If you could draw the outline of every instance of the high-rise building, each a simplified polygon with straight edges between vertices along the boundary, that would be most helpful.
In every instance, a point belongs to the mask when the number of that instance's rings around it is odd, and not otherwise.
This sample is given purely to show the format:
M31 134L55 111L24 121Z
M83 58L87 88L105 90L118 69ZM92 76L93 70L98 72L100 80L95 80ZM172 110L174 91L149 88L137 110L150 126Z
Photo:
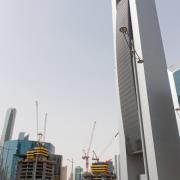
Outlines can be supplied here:
M83 178L82 179L83 175L83 168L79 166L78 166L76 167L75 168L75 180L82 180Z
M155 4L155 0L117 0L113 2L113 22L115 53L117 76L117 89L119 101L120 129L120 165L121 179L126 180L133 180L138 177L142 179L144 177L148 180L178 180L180 176L180 170L176 167L180 167L180 146L177 126L168 78L165 58L160 31Z
M180 108L179 110L180 106L180 63L179 65L177 64L178 65L173 65L169 67L168 71L169 79L171 90L174 107L174 109L176 116L177 122L179 133L180 136Z
M16 180L23 180L27 179L32 180L37 180L39 179L44 180L46 179L51 180L55 180L54 177L55 165L55 161L51 160L49 156L48 149L44 147L40 142L36 147L27 151L26 157L19 161L18 160L16 176Z
M62 171L61 173L62 163L62 155L50 154L49 155L49 160L51 160L55 162L54 173L54 179L52 180L61 180L61 175Z
M36 141L24 140L9 140L11 141L7 141L4 143L4 147L2 151L2 156L0 164L1 165L0 167L1 173L0 180L15 180L16 174L17 162L22 158L26 156L26 152L30 149L36 147ZM55 150L55 147L50 143L45 143L44 145L48 150L50 154L54 154Z
M67 180L67 166L63 166L62 168L61 166L61 180Z
M1 137L0 144L2 147L4 143L4 142L10 140L11 140L13 132L15 120L16 114L16 110L15 108L11 108L7 110L6 114L5 121Z

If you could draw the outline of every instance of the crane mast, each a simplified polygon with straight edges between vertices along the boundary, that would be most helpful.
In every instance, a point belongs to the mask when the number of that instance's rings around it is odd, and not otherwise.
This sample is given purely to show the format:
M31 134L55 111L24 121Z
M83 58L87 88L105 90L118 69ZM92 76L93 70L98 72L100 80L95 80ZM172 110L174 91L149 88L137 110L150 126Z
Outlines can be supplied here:
M96 124L96 120L93 125L93 126L90 138L89 145L86 153L85 149L84 151L83 149L84 155L82 158L84 161L85 159L86 167L86 172L90 171L89 170L89 157L90 159L89 154L91 147L92 143L94 134Z
M45 113L44 126L44 131L43 136L44 134L43 138L44 137L43 139L44 143L46 139L46 135L47 123L47 113Z

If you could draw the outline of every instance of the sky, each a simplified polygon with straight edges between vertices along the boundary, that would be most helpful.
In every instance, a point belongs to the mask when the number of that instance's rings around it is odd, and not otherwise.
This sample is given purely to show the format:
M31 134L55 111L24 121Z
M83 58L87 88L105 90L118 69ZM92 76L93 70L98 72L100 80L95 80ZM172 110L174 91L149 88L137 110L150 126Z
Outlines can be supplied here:
M10 107L16 107L17 113L13 137L15 140L21 130L30 133L30 139L36 139L36 126L35 101L39 100L39 131L43 131L44 114L48 112L46 141L52 142L56 148L56 153L64 155L64 164L70 165L66 158L74 158L75 166L85 164L81 158L82 154L82 150L88 146L93 122L97 121L92 147L99 155L118 130L118 114L114 63L111 4L110 0L78 0L74 1L60 0L0 0L0 133L2 130L6 110ZM180 35L180 22L177 20L180 15L179 7L180 3L178 0L173 0L168 4L161 0L156 0L158 13L162 35L168 66L179 62L180 58L179 49ZM113 157L118 152L118 138L108 149L103 157L104 161Z

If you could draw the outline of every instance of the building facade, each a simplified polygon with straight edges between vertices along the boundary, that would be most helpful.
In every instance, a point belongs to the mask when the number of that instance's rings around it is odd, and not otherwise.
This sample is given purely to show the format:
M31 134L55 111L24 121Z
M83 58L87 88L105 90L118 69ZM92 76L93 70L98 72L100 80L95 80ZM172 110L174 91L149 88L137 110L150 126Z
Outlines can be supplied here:
M67 180L67 166L62 166L61 169L61 180Z
M0 145L3 146L5 141L7 141L11 140L13 132L15 120L16 114L16 110L15 108L11 108L7 110L5 120L3 129L0 142Z
M15 180L16 174L17 162L24 157L25 157L27 151L30 149L34 148L36 145L36 141L24 140L9 140L11 141L7 141L4 143L4 147L2 151L1 167L1 175L0 180ZM55 148L51 143L45 143L45 147L48 149L49 153L54 154Z
M180 108L179 110L180 106L180 64L175 64L177 65L173 65L169 67L168 71L169 79L171 90L172 96L174 107L175 114L176 116L177 122L179 133L180 136Z
M75 180L82 180L83 178L82 179L83 175L83 168L79 166L78 166L76 167L75 168Z
M54 179L52 180L61 180L61 175L62 171L61 173L62 161L62 155L50 154L49 155L48 159L52 161L54 161L55 165L54 170Z
M166 62L164 53L160 31L155 4L155 0L118 0L112 1L113 9L113 28L114 34L115 60L117 83L117 92L119 100L120 128L120 165L121 179L126 180L142 179L151 180L167 180L171 179L176 180L180 177L180 171L175 167L180 167L180 148L177 125L171 95L170 87L168 79Z
M51 159L50 160L48 149L41 143L36 144L36 147L33 148L28 151L27 151L26 155L22 160L18 161L17 166L16 176L16 180L23 180L27 179L32 180L54 180L55 163L56 162Z

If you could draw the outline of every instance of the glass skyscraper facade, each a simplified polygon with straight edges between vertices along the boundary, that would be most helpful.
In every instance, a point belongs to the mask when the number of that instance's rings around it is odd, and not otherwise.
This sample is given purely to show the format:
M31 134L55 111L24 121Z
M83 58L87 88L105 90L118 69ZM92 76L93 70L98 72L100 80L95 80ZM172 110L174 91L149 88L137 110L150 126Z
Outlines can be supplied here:
M83 168L79 166L75 168L75 180L82 180Z
M4 143L4 146L2 150L0 161L1 162L0 165L1 175L0 180L15 180L16 175L17 163L19 160L25 156L27 151L30 149L34 148L36 145L36 141L22 140L12 140ZM50 143L45 143L44 146L48 149L50 154L54 154L55 151L55 147Z

